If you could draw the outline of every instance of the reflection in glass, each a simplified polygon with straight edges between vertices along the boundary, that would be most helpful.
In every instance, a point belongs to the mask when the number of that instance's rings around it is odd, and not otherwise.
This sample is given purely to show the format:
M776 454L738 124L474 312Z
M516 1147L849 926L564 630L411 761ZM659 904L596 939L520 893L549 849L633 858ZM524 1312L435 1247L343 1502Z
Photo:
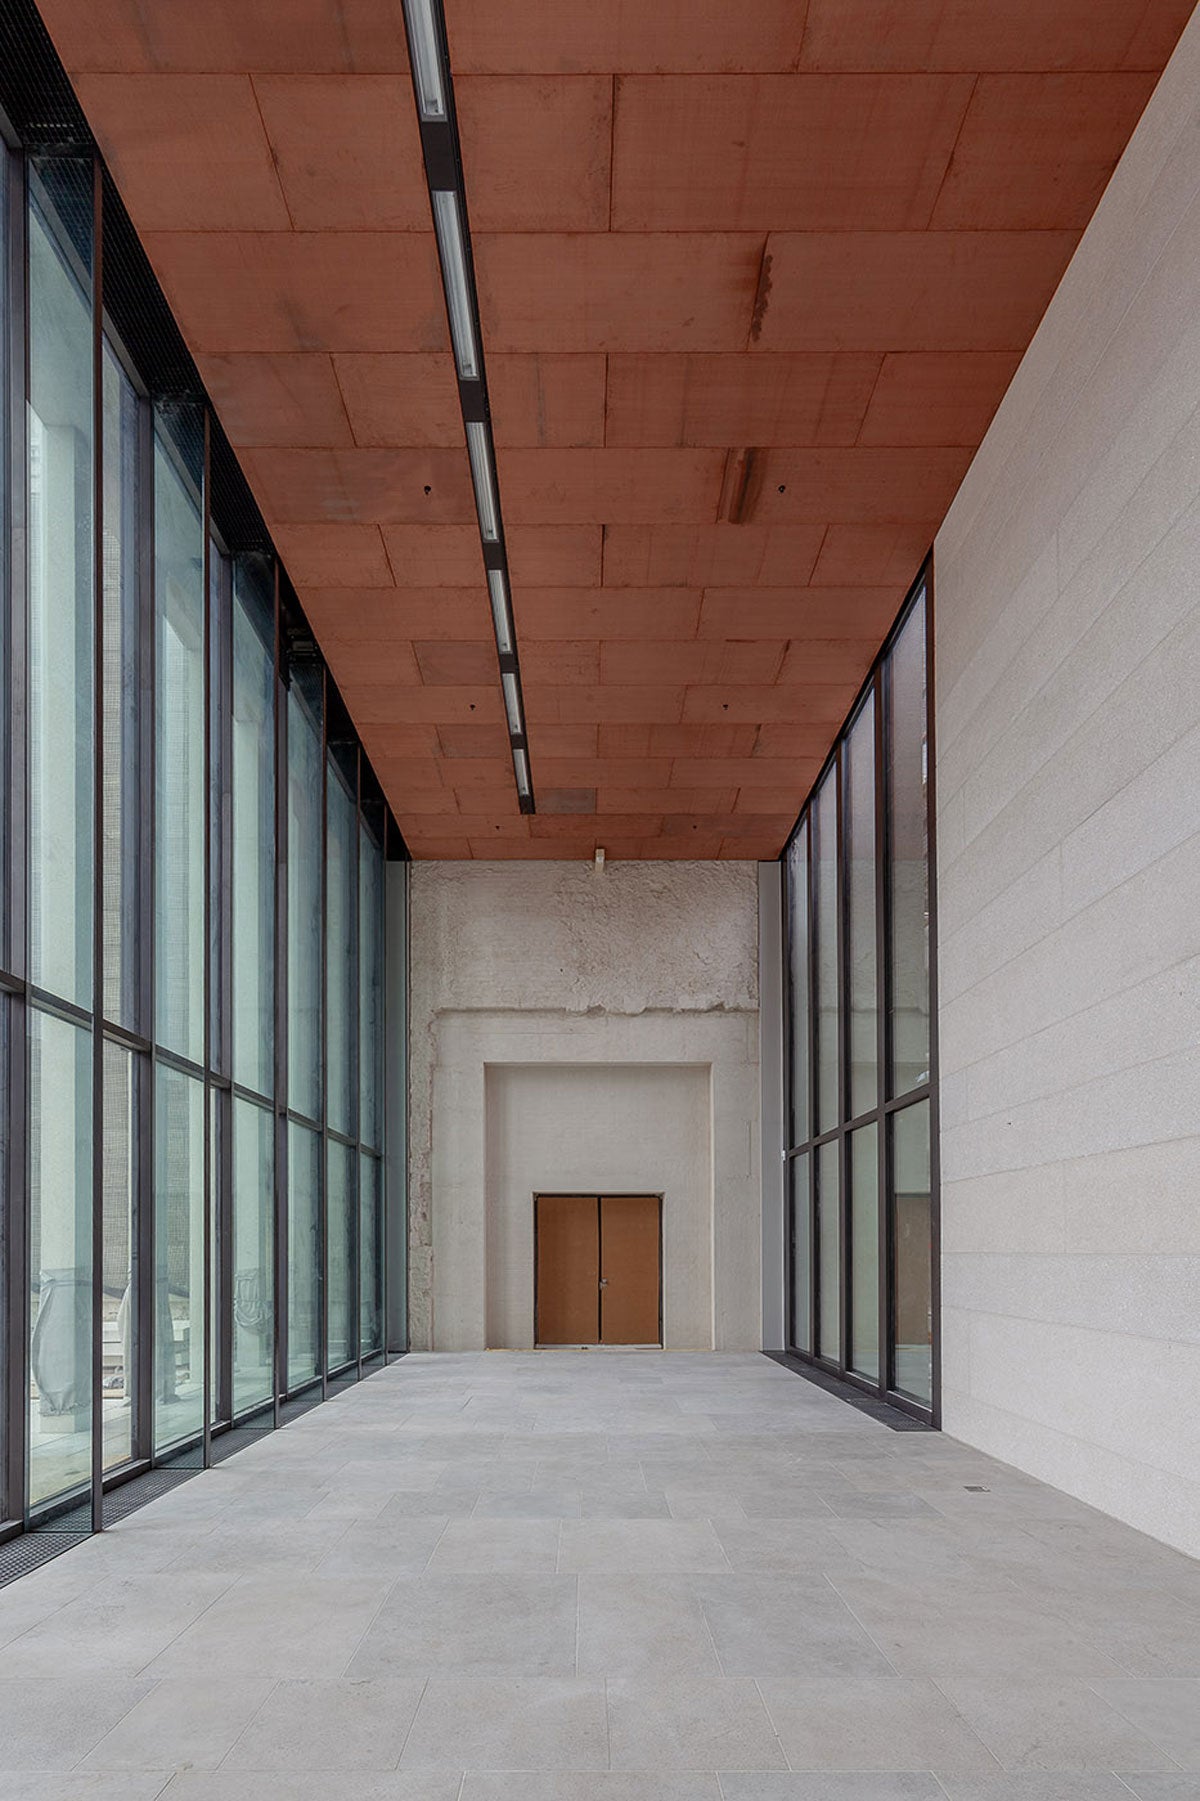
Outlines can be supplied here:
M288 1125L288 1387L293 1390L320 1374L320 1319L321 1279L320 1200L321 1139L319 1133L292 1122Z
M811 1241L812 1207L810 1188L810 1158L807 1152L791 1160L789 1165L792 1214L792 1347L810 1353L812 1349L811 1306Z
M823 1132L838 1123L840 1106L838 1072L838 963L837 801L834 775L831 770L818 793L812 818L816 885L815 914L816 960L817 1130Z
M383 999L384 861L381 846L364 824L359 833L360 852L359 871L360 899L359 956L360 982L360 1051L359 1058L361 1139L365 1144L381 1150L383 1139L383 1110L382 1029Z
M821 1357L840 1362L840 1255L839 1232L839 1141L834 1140L820 1146L817 1153L817 1253L819 1288L818 1311L819 1339L818 1350Z
M875 697L870 693L847 737L843 834L846 841L848 892L848 936L850 1097L849 1117L855 1118L876 1106L878 1097L878 999L876 981L875 830Z
M103 1056L103 1195L102 1365L104 1464L106 1470L132 1458L134 1447L135 1374L140 1343L136 1317L135 1203L138 1156L138 1065L133 1054L118 1044L105 1042Z
M91 1011L93 1001L93 660L94 656L93 355L90 291L92 165L63 160L30 163L28 235L29 328L28 489L28 591L29 973L34 983Z
M235 1417L273 1397L274 1295L273 1243L274 1113L236 1095L233 1101L233 1403Z
M356 1011L354 989L354 944L358 900L355 856L357 835L356 802L338 773L336 761L330 755L327 788L327 979L327 1117L330 1128L347 1137L356 1137L353 1060L357 1042Z
M234 569L232 727L233 804L233 1072L235 1081L266 1097L274 1089L275 775L274 669L274 597L268 569L255 560L241 558Z
M288 1109L317 1122L321 1116L321 1053L322 961L321 957L323 825L322 790L324 764L322 742L323 672L315 660L299 662L292 668L287 715L288 797Z
M360 1199L360 1225L359 1248L360 1270L360 1341L362 1354L367 1355L381 1348L383 1327L382 1202L383 1188L381 1158L364 1152L359 1159Z
M226 898L232 887L233 828L231 799L232 657L233 563L211 536L209 543L209 620L206 658L209 688L209 886L210 890L208 968L210 1030L209 1052L213 1069L223 1074L231 1073L232 1004L230 994L232 966L232 917Z
M808 982L808 917L807 824L802 824L787 849L784 892L787 909L787 944L789 964L790 1017L789 1022L790 1062L790 1146L805 1143L809 1135Z
M229 1115L231 1092L213 1086L209 1093L210 1296L209 1383L209 1418L215 1423L226 1423L230 1410L224 1399L228 1358L222 1322L223 1294L229 1290L229 1275L223 1248L225 1241L224 1223L229 1201L226 1167L230 1135Z
M200 501L201 432L199 414L189 409L175 409L155 421L155 589L157 680L156 740L157 838L156 938L157 1035L161 1044L200 1065L204 1054L204 932L205 642L204 547Z
M928 1405L932 1395L932 1239L930 1179L930 1102L922 1101L893 1115L893 1226L895 1245L893 1316L895 1324L894 1385L896 1390Z
M154 1440L156 1451L200 1433L203 1427L204 1333L204 1087L201 1081L160 1063L155 1076L155 1252Z
M92 1405L92 1041L90 1031L33 1008L29 1014L30 1054L30 1295L29 1499L32 1506L79 1486L90 1478Z
M891 1093L898 1096L929 1079L929 941L925 607L922 594L899 635L891 655L887 686L889 740L888 763L892 987L892 1026Z
M142 808L139 729L143 638L139 604L139 400L108 344L103 359L103 868L104 1009L106 1018L132 1030L140 1029L138 971L142 940L140 928L140 860Z
M354 1299L358 1275L355 1258L354 1177L355 1154L351 1148L336 1141L329 1141L327 1169L328 1258L328 1343L327 1366L331 1371L340 1367L357 1356L354 1332Z
M859 1374L878 1382L880 1371L879 1340L879 1200L878 1125L873 1122L853 1133L849 1138L850 1178L849 1255L850 1259L850 1366Z

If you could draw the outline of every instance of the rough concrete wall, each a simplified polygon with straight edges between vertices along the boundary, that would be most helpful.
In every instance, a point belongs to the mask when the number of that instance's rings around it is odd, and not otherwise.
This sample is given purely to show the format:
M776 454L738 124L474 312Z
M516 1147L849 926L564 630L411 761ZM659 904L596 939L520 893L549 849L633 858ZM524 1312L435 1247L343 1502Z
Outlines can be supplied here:
M1183 36L937 539L935 554L937 691L944 1422L948 1431L1192 1553L1200 1553L1200 1206L1200 604L1200 319L1196 306L1200 243L1200 13Z
M433 1083L441 1023L461 1014L594 1016L757 1014L757 869L753 862L616 862L599 872L588 862L417 862L411 871L410 1128L410 1334L414 1349L432 1346Z

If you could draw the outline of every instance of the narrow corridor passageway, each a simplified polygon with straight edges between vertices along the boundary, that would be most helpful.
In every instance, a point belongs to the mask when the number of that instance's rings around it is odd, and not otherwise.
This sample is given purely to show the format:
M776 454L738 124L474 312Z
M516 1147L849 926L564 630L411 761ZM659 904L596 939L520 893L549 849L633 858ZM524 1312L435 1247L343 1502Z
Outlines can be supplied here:
M0 1801L350 1801L999 1801L1184 1801L1200 1793L1200 1565L935 1432L893 1430L760 1355L567 1353L410 1356L0 1592Z

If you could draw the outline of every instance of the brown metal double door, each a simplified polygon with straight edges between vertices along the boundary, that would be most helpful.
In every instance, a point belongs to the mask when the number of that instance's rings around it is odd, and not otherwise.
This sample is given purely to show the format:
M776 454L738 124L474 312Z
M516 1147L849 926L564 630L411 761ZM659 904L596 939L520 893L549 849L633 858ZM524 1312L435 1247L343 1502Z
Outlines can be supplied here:
M661 1343L661 1197L653 1196L539 1195L535 1197L535 1338L539 1345L655 1345Z

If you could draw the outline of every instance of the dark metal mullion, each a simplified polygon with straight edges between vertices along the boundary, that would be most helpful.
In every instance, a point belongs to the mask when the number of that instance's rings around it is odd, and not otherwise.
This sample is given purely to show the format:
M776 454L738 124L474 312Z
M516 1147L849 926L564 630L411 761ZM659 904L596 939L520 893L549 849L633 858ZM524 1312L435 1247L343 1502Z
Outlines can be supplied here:
M929 1065L930 1201L931 1359L931 1412L933 1425L941 1427L941 1225L938 1027L936 800L936 761L935 666L933 564L930 556L923 571L925 643L927 852L929 976Z
M29 375L27 220L27 160L13 156L7 160L11 179L8 195L9 264L8 269L10 378L7 384L11 552L7 643L11 688L7 751L9 811L6 870L10 910L10 936L4 955L25 981L29 969L28 712L28 463L27 434ZM6 1454L0 1515L28 1522L28 1410L30 1199L29 1179L30 1029L28 1001L22 995L9 1001L8 1082L9 1127L3 1243L5 1320L9 1346L3 1404Z
M220 665L217 768L220 779L220 865L219 872L220 996L218 1041L221 1066L228 1073L229 1085L222 1083L216 1112L220 1127L218 1180L216 1193L218 1255L217 1280L219 1342L216 1347L220 1421L233 1422L234 1285L233 1280L233 1162L234 1112L232 1090L232 1032L233 830L232 807L233 754L233 588L231 559L223 558L220 564L221 603L217 617Z
M362 1377L362 1328L361 1207L362 1203L361 1102L361 960L362 758L361 749L356 743L355 760L352 906L351 911L351 975L350 990L352 998L350 1043L352 1136L355 1146L352 1156L352 1224L353 1268L352 1293L353 1350L357 1376Z
M843 735L835 768L836 812L834 859L836 892L837 1096L839 1134L837 1142L838 1205L839 1367L843 1374L850 1366L851 1304L849 1202L849 1149L845 1123L849 1109L849 940L849 885L847 865L846 800L847 739Z
M203 1116L202 1139L203 1196L202 1200L203 1264L202 1446L204 1468L211 1466L212 1416L212 1363L214 1352L212 1322L213 1259L212 1130L213 1106L210 1076L213 1061L211 932L212 928L212 684L213 680L211 578L211 416L207 406L203 408L202 531L204 716L203 931Z
M818 1063L819 1038L818 1027L819 992L817 982L818 960L817 932L818 928L817 877L819 844L814 830L818 809L810 805L806 849L805 887L807 915L808 1006L807 1010L809 1131L818 1125L819 1082ZM808 1164L808 1210L809 1348L815 1356L818 1352L820 1337L819 1230L818 1221L817 1153L814 1145Z
M288 1216L287 1037L288 1027L286 970L288 950L287 775L287 713L283 680L282 601L278 561L273 560L274 638L273 683L275 782L275 812L273 844L275 915L273 978L274 1024L274 1095L273 1120L275 1147L273 1177L275 1270L274 1275L274 1342L275 1348L274 1423L279 1426L281 1399L288 1387Z
M888 875L891 867L886 798L886 767L885 698L888 666L885 662L877 669L874 684L874 763L876 1014L877 1101L879 1112L877 1131L877 1241L878 1391L885 1395L891 1384L891 1345L890 1322L891 1260L888 1226L888 1202L890 1166L889 1123L882 1108L889 1086L891 1036L889 1014L890 984Z
M328 1395L329 1357L329 1206L328 1160L329 1150L328 1113L328 836L329 744L328 708L330 680L327 668L322 664L320 885L321 913L319 961L320 967L319 1055L320 1083L320 1130L318 1205L320 1252L320 1295L319 1348L322 1400Z
M92 1085L91 1240L90 1503L92 1532L103 1530L104 1421L103 1416L104 1099L104 912L104 695L103 288L103 176L99 156L92 156L92 484L92 538L93 777L92 914Z
M379 927L379 978L378 1025L382 1042L376 1046L377 1081L379 1089L379 1182L376 1238L379 1259L380 1343L384 1367L389 1363L389 1280L390 1246L388 1179L389 1165L388 1122L390 1110L388 1104L390 1059L386 1052L387 1040L388 954L389 940L388 849L392 823L390 809L384 804L381 830L381 866L379 874L379 901L382 911Z
M153 1454L154 1406L156 1207L156 1165L157 1034L155 1027L157 840L156 744L157 626L155 591L154 429L151 403L138 396L137 507L137 623L140 638L137 741L141 793L148 797L138 838L139 878L139 941L136 983L138 1026L148 1041L147 1050L136 1059L140 1075L136 1228L137 1264L133 1336L136 1395L136 1448L141 1459Z

